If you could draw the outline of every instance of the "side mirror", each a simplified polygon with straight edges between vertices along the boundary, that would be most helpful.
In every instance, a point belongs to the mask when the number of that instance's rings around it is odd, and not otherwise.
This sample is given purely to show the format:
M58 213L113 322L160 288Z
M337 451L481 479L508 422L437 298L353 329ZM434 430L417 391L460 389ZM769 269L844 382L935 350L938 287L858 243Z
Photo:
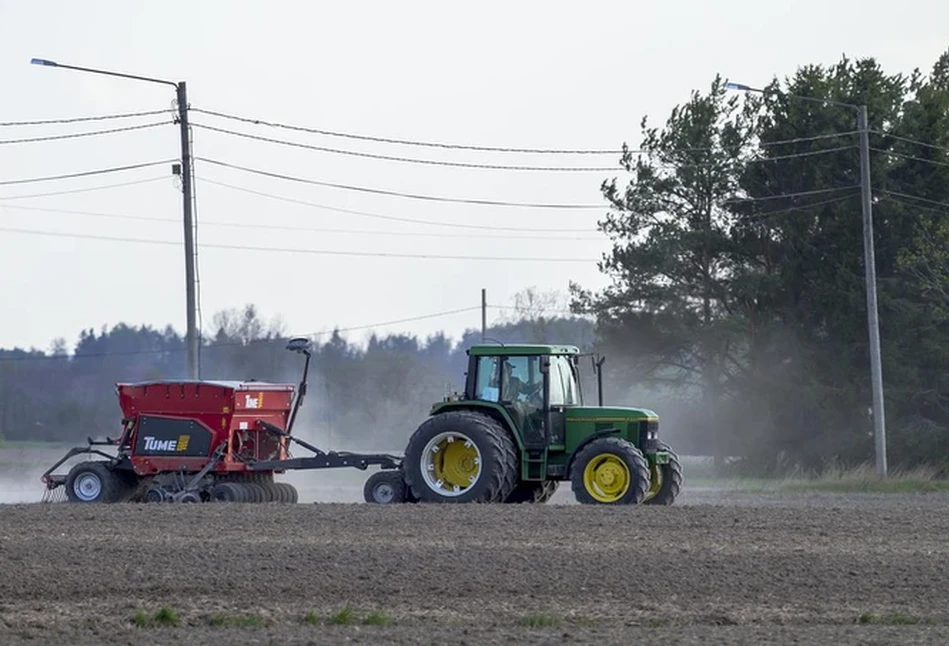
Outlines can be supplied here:
M305 354L309 354L312 346L310 340L304 337L298 337L290 340L287 344L286 349L295 352Z

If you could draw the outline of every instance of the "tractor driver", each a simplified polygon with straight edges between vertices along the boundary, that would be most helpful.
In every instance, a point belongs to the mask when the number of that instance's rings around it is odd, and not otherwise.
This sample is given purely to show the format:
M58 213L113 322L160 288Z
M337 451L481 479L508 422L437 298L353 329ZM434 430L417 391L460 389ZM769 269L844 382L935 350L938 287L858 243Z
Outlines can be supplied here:
M514 375L512 363L506 359L502 365L502 399L517 403L521 403L528 409L541 407L543 382L539 370L535 370L536 376L541 378L534 383L529 383Z

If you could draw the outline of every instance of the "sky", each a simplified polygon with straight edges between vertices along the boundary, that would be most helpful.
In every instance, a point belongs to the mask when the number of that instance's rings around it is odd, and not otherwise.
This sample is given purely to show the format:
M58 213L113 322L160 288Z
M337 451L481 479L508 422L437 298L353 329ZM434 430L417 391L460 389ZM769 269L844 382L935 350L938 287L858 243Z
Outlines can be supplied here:
M441 329L454 336L480 325L481 288L492 306L512 306L515 294L529 287L566 293L571 280L593 290L609 284L595 263L610 246L595 224L606 212L599 185L614 176L625 182L617 155L551 155L453 150L357 140L249 124L193 111L204 110L315 129L393 139L513 148L617 150L638 143L643 115L657 125L694 90L706 91L716 74L757 87L792 74L798 66L873 55L891 72L927 71L946 47L949 4L933 0L766 3L743 0L656 2L336 2L203 0L136 3L103 0L30 2L0 0L0 123L164 110L159 116L40 126L0 127L0 283L4 293L0 346L47 349L60 337L72 348L81 330L124 323L185 330L185 282L181 192L169 162L180 156L179 128L171 122L174 87L29 64L33 58L187 83L193 130L200 309L205 334L213 334L213 313L254 303L265 319L279 318L286 332L301 335L371 325L375 331L427 335ZM381 160L280 145L208 130L206 126L359 153L488 165L595 167L595 172L466 168ZM581 209L531 208L416 199L295 182L243 172L214 161L328 183L452 199L594 207ZM7 141L158 122L158 127L99 136L16 144ZM164 160L168 163L123 172L30 183L11 182ZM383 326L374 325L465 308L470 311ZM347 336L357 342L369 333L362 329ZM489 322L504 311L491 307Z

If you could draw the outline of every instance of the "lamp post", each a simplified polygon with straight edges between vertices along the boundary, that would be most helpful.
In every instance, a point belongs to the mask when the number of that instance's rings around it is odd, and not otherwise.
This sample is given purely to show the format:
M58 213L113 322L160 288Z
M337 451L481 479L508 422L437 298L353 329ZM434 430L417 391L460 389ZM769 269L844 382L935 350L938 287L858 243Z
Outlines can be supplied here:
M180 131L182 191L183 193L183 216L185 251L186 295L186 313L187 327L186 338L187 364L189 376L193 379L199 378L198 349L198 341L196 329L196 316L194 248L192 202L191 159L188 120L188 107L185 81L174 82L166 80L102 70L61 64L50 60L33 58L30 64L68 69L173 86L176 90Z
M886 436L878 311L872 211L867 106L850 104L827 99L780 93L785 97L800 100L845 107L856 111L857 123L860 139L860 160L861 198L863 221L863 241L865 261L865 278L871 369L871 377L875 450L877 475L881 478L887 478L887 463ZM729 89L765 94L764 90L737 83L728 82L725 87Z

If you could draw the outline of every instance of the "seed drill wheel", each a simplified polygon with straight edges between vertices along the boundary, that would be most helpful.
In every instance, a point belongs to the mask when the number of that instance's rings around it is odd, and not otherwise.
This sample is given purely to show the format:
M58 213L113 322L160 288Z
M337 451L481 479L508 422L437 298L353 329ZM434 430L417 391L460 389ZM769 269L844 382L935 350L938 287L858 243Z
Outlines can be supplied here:
M293 485L283 482L274 482L272 484L276 492L276 496L275 501L283 503L296 504L298 501L298 491Z
M383 470L375 473L368 478L364 486L364 498L367 503L390 504L406 502L406 486L401 470Z
M598 438L587 445L577 454L571 469L571 481L572 489L578 502L586 504L638 504L642 503L650 483L650 473L645 458L639 449L629 441L618 438Z
M472 411L452 411L432 416L421 424L409 440L404 460L405 480L413 497L422 502L501 502L508 498L517 483L519 467L515 445L510 435L497 421L486 415Z
M239 483L231 482L221 482L214 485L211 489L211 500L215 502L227 502L236 503L247 502L247 490L241 487Z
M128 495L130 489L120 477L107 467L106 463L101 461L87 461L75 465L68 474L65 483L67 497L70 502L89 503L110 503L117 502Z
M519 483L505 501L505 503L514 504L527 503L542 504L548 502L556 492L559 486L559 481L547 480L549 481L523 481Z
M660 442L657 450L669 452L670 456L669 463L662 465L654 465L650 467L652 481L644 499L644 504L653 505L672 505L679 494L683 480L683 470L678 457L669 446Z
M261 503L266 501L266 492L259 482L245 482L240 484L245 490L247 494L248 502L257 503Z

